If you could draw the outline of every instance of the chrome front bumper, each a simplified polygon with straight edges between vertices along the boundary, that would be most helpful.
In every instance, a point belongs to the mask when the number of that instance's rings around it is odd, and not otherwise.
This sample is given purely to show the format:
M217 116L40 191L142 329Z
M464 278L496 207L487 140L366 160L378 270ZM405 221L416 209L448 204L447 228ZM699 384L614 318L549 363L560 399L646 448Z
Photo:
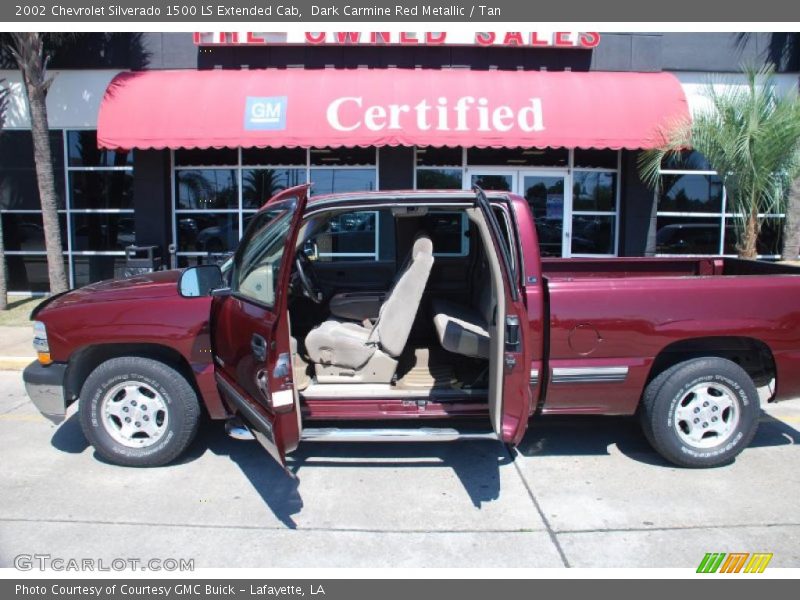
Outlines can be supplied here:
M56 424L64 421L67 405L64 390L64 382L67 364L57 363L46 366L41 365L37 360L27 366L23 373L23 379L28 395L41 414Z

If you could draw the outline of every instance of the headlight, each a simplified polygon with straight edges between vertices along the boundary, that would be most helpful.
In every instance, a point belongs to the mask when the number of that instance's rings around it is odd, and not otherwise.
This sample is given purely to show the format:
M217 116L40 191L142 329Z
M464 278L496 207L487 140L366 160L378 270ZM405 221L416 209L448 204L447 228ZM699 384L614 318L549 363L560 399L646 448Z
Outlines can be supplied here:
M39 321L34 321L33 327L34 331L33 347L37 354L37 357L40 363L45 365L52 363L47 335L46 327L44 323Z

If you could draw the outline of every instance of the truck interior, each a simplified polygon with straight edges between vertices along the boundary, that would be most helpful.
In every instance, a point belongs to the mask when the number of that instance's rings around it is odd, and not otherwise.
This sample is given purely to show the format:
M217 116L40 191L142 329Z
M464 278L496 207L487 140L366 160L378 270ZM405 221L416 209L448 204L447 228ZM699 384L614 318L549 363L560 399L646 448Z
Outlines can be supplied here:
M415 205L311 213L300 231L291 283L289 307L295 383L302 402L344 399L379 399L411 402L462 403L462 407L482 404L484 413L494 378L500 377L496 315L503 313L504 293L499 263L493 252L487 252L492 237L478 209L466 206L438 208Z

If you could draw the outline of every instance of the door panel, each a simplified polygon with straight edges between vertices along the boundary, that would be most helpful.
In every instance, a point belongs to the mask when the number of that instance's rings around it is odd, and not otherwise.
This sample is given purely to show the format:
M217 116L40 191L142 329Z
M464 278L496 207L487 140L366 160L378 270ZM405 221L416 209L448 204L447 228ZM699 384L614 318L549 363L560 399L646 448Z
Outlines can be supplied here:
M501 364L492 366L502 371L500 388L493 382L499 380L490 368L491 381L489 393L490 413L495 432L502 441L515 444L521 440L525 433L532 404L532 391L530 385L531 345L528 338L529 334L527 312L523 290L515 273L512 258L512 251L502 232L502 228L486 196L480 188L476 186L475 190L479 207L489 227L493 249L501 271L503 302L498 302L498 306L504 306L504 310L498 311L494 322L490 324L490 360L497 361L500 349L496 345L503 344Z
M285 455L298 445L300 434L299 408L294 394L288 316L286 305L288 282L292 267L298 230L305 206L308 186L300 186L282 192L269 201L254 218L235 255L228 293L215 296L212 302L211 319L212 349L220 391L233 409L246 421L258 440L279 463L284 464Z

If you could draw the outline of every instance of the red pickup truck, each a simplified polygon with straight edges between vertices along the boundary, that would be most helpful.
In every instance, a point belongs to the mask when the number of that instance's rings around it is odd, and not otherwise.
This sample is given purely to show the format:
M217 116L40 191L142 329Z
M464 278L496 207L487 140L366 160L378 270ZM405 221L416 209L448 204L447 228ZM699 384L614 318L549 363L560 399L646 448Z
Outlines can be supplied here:
M38 359L23 373L29 395L41 412L58 423L75 400L84 432L101 457L125 466L157 466L177 458L193 440L202 416L224 421L233 437L256 437L279 463L302 441L443 441L486 438L517 444L531 419L554 414L639 415L645 434L656 450L673 463L693 468L729 463L752 440L760 415L758 387L767 387L771 401L800 397L800 271L789 266L724 258L541 259L533 215L524 197L476 190L356 193L309 198L307 185L280 192L253 217L234 256L222 266L205 265L95 284L47 299L32 313Z

